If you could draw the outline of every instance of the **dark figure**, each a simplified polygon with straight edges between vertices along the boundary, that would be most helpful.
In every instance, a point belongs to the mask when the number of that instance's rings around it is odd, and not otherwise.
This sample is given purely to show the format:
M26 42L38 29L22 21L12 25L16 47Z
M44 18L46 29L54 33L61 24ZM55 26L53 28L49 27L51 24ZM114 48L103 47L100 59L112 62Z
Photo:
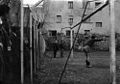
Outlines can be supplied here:
M0 28L0 83L3 79L4 68L4 64L3 53L3 45L2 41L3 37L2 39L2 33Z
M58 40L56 38L53 44L54 57L55 59L56 57L56 56L58 49Z
M1 70L4 69L4 73L3 71L2 75L3 73L1 82L7 82L6 78L7 80L7 78L12 76L11 75L10 73L14 70L11 69L14 69L10 67L12 67L12 60L13 62L12 56L13 56L11 52L10 50L9 52L9 48L11 51L11 46L10 48L11 44L10 35L11 37L10 33L9 29L10 31L9 16L9 11L10 9L8 5L2 4L4 5L0 5L0 38L1 40L0 45L1 49L0 52L1 56L0 54L1 57L0 58L1 64L0 68Z
M63 56L64 50L64 40L62 38L59 46L60 46L60 53L61 57L65 57Z
M30 65L29 62L30 64L29 59L30 61L29 52L29 44L30 46L29 41L26 35L24 38L24 53L25 51L24 56L24 63L25 75L28 75L30 71Z
M96 39L94 34L91 38L87 38L86 36L85 43L84 41L82 48L80 45L79 49L83 50L84 54L85 52L86 60L86 67L90 68L91 66L89 59L89 57L88 53L89 53L91 48L93 48L94 43L98 41L102 41L104 39Z
M1 75L0 79L2 79L0 81L3 81L3 79L5 76L6 72L4 71L8 71L11 70L7 68L11 65L8 65L10 62L8 57L8 60L6 54L8 53L7 50L7 44L8 46L7 40L7 36L5 31L2 26L2 24L0 24L0 77Z
M4 5L0 5L0 16L4 16L4 15L8 14L10 9L8 5L2 4Z

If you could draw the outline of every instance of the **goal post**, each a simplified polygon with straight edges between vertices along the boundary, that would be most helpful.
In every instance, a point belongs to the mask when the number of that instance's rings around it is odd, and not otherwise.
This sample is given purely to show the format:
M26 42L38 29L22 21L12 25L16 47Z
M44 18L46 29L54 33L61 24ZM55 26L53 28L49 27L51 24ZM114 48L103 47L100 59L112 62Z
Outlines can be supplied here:
M114 4L115 0L110 0L109 3L110 3L109 8L110 6L110 83L112 84L116 84L116 52L115 39L115 12L114 8L115 4L114 6L115 2Z

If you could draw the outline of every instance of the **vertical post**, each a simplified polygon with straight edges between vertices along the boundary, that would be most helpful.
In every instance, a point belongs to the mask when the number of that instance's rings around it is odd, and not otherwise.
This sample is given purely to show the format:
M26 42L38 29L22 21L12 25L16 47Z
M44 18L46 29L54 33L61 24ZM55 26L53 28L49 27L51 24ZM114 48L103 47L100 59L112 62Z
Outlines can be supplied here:
M32 13L30 13L30 74L31 84L33 84L33 65L32 52Z
M38 32L39 32L37 27L38 21L36 24L36 50L37 62L37 69L39 69L39 61L40 63L39 59L40 60L39 54L38 41Z
M23 41L24 37L23 36L24 32L23 28L24 28L23 22L24 12L23 4L23 0L21 0L21 84L24 84L24 63L23 54L23 50L24 46L23 45Z
M110 23L110 34L111 32L110 37L110 54L111 52L110 60L110 78L111 76L110 80L111 84L116 84L116 56L115 43L115 19L114 6L114 0L110 0L110 14L111 18Z
M36 34L35 29L35 25L36 23L34 18L33 30L34 34L33 38L34 44L34 73L36 73L36 64L37 66L36 57L36 41L35 36L36 38L35 34L36 36L35 32Z
M71 33L70 31L71 36L70 34L71 40L71 49L73 45L73 34L72 29L70 29ZM71 58L73 58L73 50L72 48L71 54Z

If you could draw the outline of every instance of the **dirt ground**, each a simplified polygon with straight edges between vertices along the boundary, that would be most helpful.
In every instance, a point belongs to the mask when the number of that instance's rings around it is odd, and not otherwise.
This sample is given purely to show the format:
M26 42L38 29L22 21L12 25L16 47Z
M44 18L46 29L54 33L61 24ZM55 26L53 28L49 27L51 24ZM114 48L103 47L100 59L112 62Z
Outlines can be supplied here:
M110 57L109 52L94 52L90 54L90 59L92 64L92 68L86 68L85 63L85 58L84 53L80 52L74 52L74 57L69 60L67 67L62 79L61 84L110 84L110 62L109 64ZM62 58L60 58L60 55L58 51L57 58L52 58L53 56L53 52L49 52L48 51L47 56L44 60L44 64L42 66L41 70L38 70L37 72L37 76L34 77L34 80L35 84L58 84L58 79L59 81L60 74L63 69L64 64L68 55L68 52L64 52L64 57ZM120 71L119 67L120 63L120 52L117 52L117 73L116 71L117 79L117 84L120 84Z

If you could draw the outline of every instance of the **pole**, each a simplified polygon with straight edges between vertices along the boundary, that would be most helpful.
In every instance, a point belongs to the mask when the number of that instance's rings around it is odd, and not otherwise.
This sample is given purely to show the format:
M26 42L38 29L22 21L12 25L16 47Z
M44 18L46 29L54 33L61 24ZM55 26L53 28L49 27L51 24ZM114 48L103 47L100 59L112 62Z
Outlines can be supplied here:
M66 28L61 28L61 33L64 32L62 30L68 28L70 28L70 47L71 49L73 45L73 33L71 27L64 27ZM73 58L73 49L72 49L71 54L71 58Z
M91 13L86 16L82 19L83 20L77 23L77 24L72 27L72 29L79 25L80 24L85 21L89 18L96 14L98 12L108 5L108 0L105 0L107 1L98 8Z
M33 65L32 52L32 13L30 13L30 74L31 84L33 84Z
M70 29L71 33L70 32L71 36L70 34L71 40L71 49L73 45L73 34L72 29ZM73 58L73 50L72 48L71 54L71 58Z
M32 6L31 9L33 9L38 6L38 5L44 1L45 0L41 0L39 1Z
M36 20L35 29L35 46L36 58L37 67L36 70L36 72L38 68L39 70L39 56L38 53L39 55L38 51L39 53L38 46L38 31L37 26L37 22Z
M23 36L24 32L23 28L24 26L23 25L23 21L24 11L23 4L23 0L21 0L21 84L24 84L24 63L23 54L23 50L24 46L23 45L23 41L24 37Z
M71 48L67 58L63 68L63 70L60 75L60 77L58 83L59 84L61 84L61 81L65 71L70 57L72 49L73 48L78 35L79 31L81 27L82 23L80 23L78 29L77 28L77 33L74 39L72 48ZM82 22L85 12L86 14L86 9L88 4L86 2L86 5L82 15L81 20ZM72 29L72 28L71 27L71 29Z
M35 25L36 23L34 18L33 30L34 34L33 38L34 44L34 73L36 73L37 62L35 61L37 60L36 55L36 38L35 40L36 36L35 32L36 34L35 29Z
M111 15L110 24L110 34L111 32L110 37L110 55L111 53L110 60L110 74L111 84L116 84L116 56L115 43L115 15L114 11L115 13L114 8L114 0L110 0L110 17Z

